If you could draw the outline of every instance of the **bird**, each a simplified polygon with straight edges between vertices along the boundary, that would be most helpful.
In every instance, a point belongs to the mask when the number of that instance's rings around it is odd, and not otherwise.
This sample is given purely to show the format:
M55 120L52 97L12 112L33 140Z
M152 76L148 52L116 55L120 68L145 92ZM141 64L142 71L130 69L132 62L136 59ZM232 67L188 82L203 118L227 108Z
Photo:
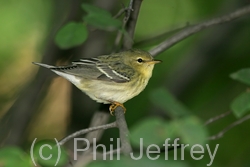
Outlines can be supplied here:
M111 55L101 55L96 57L88 58L83 58L77 61L73 61L71 65L61 66L55 66L34 62L32 63L49 69L58 75L66 79L76 86L79 89L84 92L92 99L99 103L107 104L111 104L109 108L110 114L112 115L117 107L120 106L122 107L125 113L126 109L123 104L127 101L136 96L143 91L148 83L149 79L151 78L154 65L161 62L160 60L155 60L149 52L138 49L131 49L125 51L109 54Z

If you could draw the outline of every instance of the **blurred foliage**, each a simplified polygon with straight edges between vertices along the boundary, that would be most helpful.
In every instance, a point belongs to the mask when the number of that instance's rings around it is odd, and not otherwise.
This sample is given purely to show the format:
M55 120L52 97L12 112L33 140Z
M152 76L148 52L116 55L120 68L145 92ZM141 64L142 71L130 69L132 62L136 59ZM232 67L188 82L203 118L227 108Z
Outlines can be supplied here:
M160 160L154 161L150 160L146 157L142 157L140 160L136 160L136 161L125 157L121 157L120 161L115 159L111 161L105 161L105 163L102 162L104 161L99 161L93 162L87 167L114 167L121 166L119 167L136 166L151 166L164 167L168 166L175 167L188 167L185 163L180 161L176 161L170 160L166 161L162 158L158 159ZM136 157L137 157L137 155L133 155Z
M234 112L237 117L241 117L246 114L246 113L250 111L250 92L245 92L247 93L242 93L242 94L235 98L231 105L231 108L233 112Z
M24 167L32 167L33 165L31 161L30 156L22 150L16 147L5 147L0 149L0 166L5 167L13 167L19 165L17 166Z
M86 21L86 23L91 25L97 28L105 30L121 30L122 28L122 21L115 18L114 19L111 13L105 10L92 5L83 3L82 6L82 7L88 14L82 18L84 19L82 20Z
M239 81L248 85L250 85L250 70L249 68L247 69L243 69L236 72L230 75L231 78Z
M143 147L146 147L152 144L153 143L158 145L162 145L166 139L167 138L174 138L173 129L170 125L169 123L163 121L162 119L158 118L154 118L150 117L152 118L147 118L139 122L131 128L130 133L131 133L130 136L132 144L133 145L138 148L142 146L140 145L143 144ZM140 139L144 140L142 141L142 143Z
M204 127L200 120L196 117L191 115L189 110L187 109L171 95L168 91L163 88L159 88L152 91L150 95L151 102L157 106L161 107L173 120L165 121L165 122L158 118L148 118L136 124L131 130L131 141L137 145L135 146L140 146L140 138L143 138L146 146L152 144L152 143L157 144L163 144L166 138L170 138L172 139L180 137L181 141L186 144L190 144L191 146L195 144L204 144L207 142L208 134L207 130Z
M237 119L233 116L227 117L208 127L203 126L203 121L231 109L237 117L241 117L250 111L250 94L242 83L249 85L250 81L250 51L249 44L250 28L249 15L231 23L211 28L182 41L156 57L164 62L155 67L153 76L145 91L125 104L127 109L126 118L131 134L131 141L135 149L139 147L139 138L143 137L145 146L152 144L160 145L168 138L180 137L182 143L195 144L200 143L206 145L208 136L218 132L226 126ZM1 22L0 31L2 35L0 39L0 118L5 114L18 96L25 84L32 80L36 72L30 62L41 58L48 36L53 25L53 11L59 8L51 1L44 1L40 0L32 1L25 0L21 1L8 1L0 0L0 18ZM141 8L135 33L135 46L141 41L147 39L145 43L138 45L142 49L148 50L175 32L178 28L183 27L231 12L244 5L244 1L218 1L214 0L210 1L188 0L184 1L168 0L160 0L156 3L152 0L142 1ZM122 31L121 20L112 18L121 7L117 5L115 10L109 11L84 2L80 7L88 14L80 13L83 20L64 24L55 35L55 42L62 48L66 49L78 46L84 46L84 42L90 39L93 27L99 29L93 31L109 31L111 37L106 42L104 53L112 53L110 49L114 43L113 39L117 31ZM250 121L236 127L230 131L221 139L209 142L213 149L217 143L221 144L219 148L212 166L226 166L230 167L250 165L250 161L248 157L250 146L248 139L250 135L245 131L249 131ZM145 157L138 161L133 161L123 157L118 161L96 161L90 164L89 167L110 166L136 166L140 165L151 166L169 166L173 167L202 166L210 161L207 152L202 160L196 161L189 157L185 157L185 161L175 161L171 158L167 161L162 157L154 162ZM26 167L33 166L28 152L16 147L0 147L0 166L9 167L20 166ZM117 130L106 130L101 142L108 145L110 137L118 137ZM43 121L33 121L31 127L37 127L36 122L45 122L49 119L53 121L56 117L41 117ZM56 132L53 136L52 132L63 127L59 125L50 129L43 129L51 133L51 138L57 137ZM162 34L168 34L152 42L151 38ZM49 164L45 164L40 161L41 166L53 166L54 161ZM26 141L24 148L30 145L31 141ZM65 151L62 165L67 159ZM50 105L44 99L43 106ZM67 3L61 5L68 9ZM61 87L55 87L55 93ZM37 131L30 131L34 133L42 133ZM129 1L122 1L125 5ZM91 118L86 118L83 122L87 121ZM92 49L98 49L94 45ZM61 124L69 124L62 121ZM98 1L88 1L92 3ZM79 107L79 111L84 110Z
M49 24L52 5L52 1L42 1L40 0L31 2L27 0L22 1L16 1L12 0L8 1L1 0L0 11L0 18L1 22L0 31L2 35L0 39L1 61L0 60L1 74L4 70L3 69L13 61L15 61L20 55L15 51L19 50L20 51L27 48L33 49L33 47L37 50L40 46L42 42L45 38L44 37ZM32 46L31 42L36 43L36 46ZM28 46L31 45L31 48Z
M173 96L170 92L163 88L157 88L159 89L155 89L150 92L150 96L149 96L151 101L157 106L158 106L164 110L170 117L175 118L176 118L189 115L190 113L190 112L186 107L173 97ZM162 98L159 98L160 97Z
M42 140L35 143L33 150L34 159L39 165L47 167L58 166L63 166L68 162L68 158L66 150L62 147L58 146L55 140ZM49 158L50 157L52 158Z
M234 99L231 105L231 108L234 113L237 117L241 117L245 115L246 113L250 111L250 94L249 89L248 91L241 94ZM250 83L250 70L249 68L247 69L243 69L236 72L230 75L231 77L232 78L241 82L249 85Z
M85 24L87 24L91 25L95 28L112 31L117 30L122 30L122 22L119 20L112 17L111 13L101 8L99 8L93 5L83 3L81 7L89 14L83 17L83 19ZM78 23L72 22L63 26L58 32L56 36L55 41L59 47L63 49L67 49L80 45L84 42L86 41L88 34L86 26L82 23Z
M56 36L55 41L59 47L63 49L67 49L72 47L77 46L83 43L87 38L88 33L87 30L86 26L80 23L71 22L67 24L64 27L59 30Z

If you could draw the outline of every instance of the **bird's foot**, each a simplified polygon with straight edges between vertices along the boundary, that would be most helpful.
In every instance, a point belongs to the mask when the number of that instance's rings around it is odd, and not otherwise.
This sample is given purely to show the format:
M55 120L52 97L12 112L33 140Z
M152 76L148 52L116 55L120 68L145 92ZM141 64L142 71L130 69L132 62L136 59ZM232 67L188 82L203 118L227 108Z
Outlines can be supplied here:
M122 107L124 111L125 114L126 110L126 109L123 104L116 102L112 102L109 108L110 113L113 117L114 115L113 114L115 110L118 106Z

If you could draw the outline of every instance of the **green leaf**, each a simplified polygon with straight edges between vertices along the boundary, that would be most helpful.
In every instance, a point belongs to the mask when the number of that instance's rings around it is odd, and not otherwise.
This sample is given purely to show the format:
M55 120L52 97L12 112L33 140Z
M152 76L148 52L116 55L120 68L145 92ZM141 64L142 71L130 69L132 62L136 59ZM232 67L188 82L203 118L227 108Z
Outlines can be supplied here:
M242 94L235 98L231 104L231 109L233 112L238 118L243 116L245 114L250 111L250 92L246 92L242 93Z
M41 140L36 143L34 149L34 156L39 164L42 166L55 166L57 163L57 166L62 166L66 164L68 158L66 150L62 147L61 146L59 151L57 145L57 144L54 140ZM58 159L58 155L59 157L59 162Z
M82 6L83 9L88 13L87 16L83 17L83 19L86 23L95 27L99 29L101 29L110 31L117 30L121 30L123 33L124 31L122 28L122 21L114 18L112 16L109 12L105 10L92 5L87 4L83 3Z
M88 15L83 18L85 22L86 21L89 24L99 29L101 29L111 31L119 29L122 30L122 22L119 20L115 19L111 17L107 17L104 15L100 16L94 15Z
M101 16L112 17L111 13L101 8L96 7L96 6L84 3L83 2L81 6L82 8L82 9L86 11L89 15L96 15Z
M160 88L153 90L150 94L150 99L153 103L155 105L160 107L161 108L169 114L174 117L185 116L185 115L189 115L190 112L189 111L185 106L175 99L175 97L173 97L173 95L164 88Z
M250 85L250 68L245 68L247 69L243 69L236 72L230 75L231 78L239 81L246 84Z
M13 167L17 166L22 167L31 167L33 166L32 162L30 158L25 152L20 149L16 147L7 147L0 149L0 166L9 167Z
M68 49L72 47L77 46L81 44L87 39L88 33L86 26L81 23L80 23L71 22L67 24L58 31L56 35L55 41L58 46L63 49Z
M174 120L171 123L175 133L180 137L180 141L186 144L190 144L188 145L191 146L195 144L199 144L203 145L207 142L208 134L207 130L198 118L193 116L188 116L190 117L185 117L180 119ZM187 147L190 148L192 147Z
M163 121L162 119L158 118L148 118L138 123L131 129L131 133L130 135L132 144L138 147L140 147L140 138L144 139L143 140L143 146L147 146L153 144L160 144L164 143L165 139L173 136L173 128L171 128L169 124Z

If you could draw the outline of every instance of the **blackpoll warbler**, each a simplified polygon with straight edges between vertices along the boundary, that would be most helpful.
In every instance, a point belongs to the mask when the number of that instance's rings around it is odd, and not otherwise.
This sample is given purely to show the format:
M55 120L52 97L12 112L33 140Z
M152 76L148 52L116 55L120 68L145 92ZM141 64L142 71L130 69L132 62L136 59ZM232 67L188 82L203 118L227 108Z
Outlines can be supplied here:
M112 114L117 106L123 107L124 111L126 110L123 103L137 95L142 91L143 91L152 75L152 71L156 63L162 62L158 60L154 60L152 56L148 52L137 49L132 49L124 52L116 53L109 55L102 55L97 57L91 58L81 59L77 61L72 62L72 65L64 66L54 66L38 63L33 63L41 66L48 68L57 74L65 78L75 85L78 88L87 94L91 98L97 102L107 104L111 104L110 108L110 113Z

